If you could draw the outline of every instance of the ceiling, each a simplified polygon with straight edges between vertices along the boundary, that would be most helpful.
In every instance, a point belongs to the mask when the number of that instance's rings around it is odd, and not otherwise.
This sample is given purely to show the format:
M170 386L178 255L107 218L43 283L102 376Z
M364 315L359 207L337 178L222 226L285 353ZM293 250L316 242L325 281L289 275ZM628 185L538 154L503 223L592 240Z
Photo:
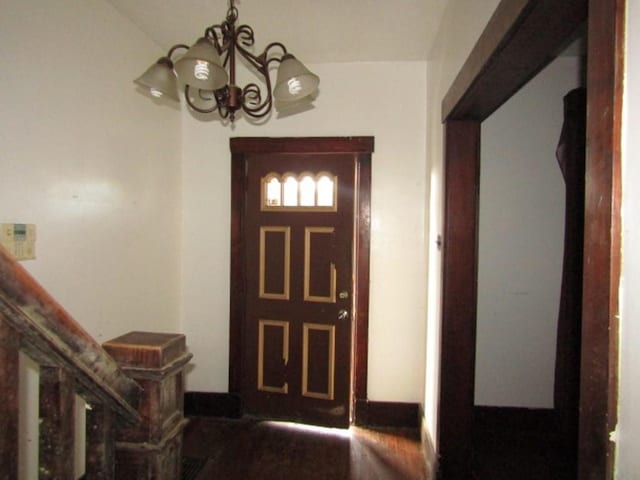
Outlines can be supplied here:
M426 60L446 4L446 0L236 0L235 4L239 11L239 24L247 24L254 28L257 54L270 42L279 41L285 44L289 51L306 63L369 61L399 61ZM106 0L166 51L176 43L192 44L208 26L223 22L228 6L228 0Z

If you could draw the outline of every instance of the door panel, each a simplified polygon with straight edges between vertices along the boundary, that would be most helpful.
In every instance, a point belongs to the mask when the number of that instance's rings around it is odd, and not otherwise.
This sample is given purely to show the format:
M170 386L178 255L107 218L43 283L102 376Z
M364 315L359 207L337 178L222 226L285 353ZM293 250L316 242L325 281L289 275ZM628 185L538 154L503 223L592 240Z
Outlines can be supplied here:
M335 231L335 227L305 227L304 270L304 300L310 302L336 303L336 269L335 264L332 260L333 256L332 245Z
M290 228L279 226L260 226L260 233L259 282L259 298L272 299L288 300L290 295Z
M271 154L250 154L246 158L247 186L244 235L246 283L244 327L244 373L242 381L242 395L247 411L252 414L336 426L347 426L349 422L351 373L354 222L355 156L348 154Z
M285 366L288 362L289 352L289 322L276 320L269 320L259 319L258 346L258 378L257 387L260 391L288 394L288 384L285 379Z
M303 330L303 345L302 396L330 400L334 400L335 354L335 325L328 325L304 323Z

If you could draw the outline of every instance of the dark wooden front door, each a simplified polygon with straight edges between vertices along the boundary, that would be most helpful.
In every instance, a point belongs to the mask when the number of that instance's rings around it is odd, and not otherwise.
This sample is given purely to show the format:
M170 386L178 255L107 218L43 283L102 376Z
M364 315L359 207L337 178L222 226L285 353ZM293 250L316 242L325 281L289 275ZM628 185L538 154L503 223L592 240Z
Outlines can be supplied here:
M351 416L353 339L355 312L354 255L356 244L355 198L358 157L352 153L330 152L270 152L243 153L245 189L242 212L242 238L239 255L243 264L244 280L243 305L239 306L242 336L240 391L245 411L253 415L334 426L348 426Z

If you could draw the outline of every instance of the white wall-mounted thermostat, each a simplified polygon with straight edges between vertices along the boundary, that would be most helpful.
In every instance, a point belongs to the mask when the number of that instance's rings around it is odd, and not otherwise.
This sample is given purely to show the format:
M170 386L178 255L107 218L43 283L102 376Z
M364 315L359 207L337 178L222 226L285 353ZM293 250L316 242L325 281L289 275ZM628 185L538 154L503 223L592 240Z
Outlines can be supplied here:
M36 229L35 224L4 223L0 225L0 244L12 254L18 260L24 260L35 259L35 251Z

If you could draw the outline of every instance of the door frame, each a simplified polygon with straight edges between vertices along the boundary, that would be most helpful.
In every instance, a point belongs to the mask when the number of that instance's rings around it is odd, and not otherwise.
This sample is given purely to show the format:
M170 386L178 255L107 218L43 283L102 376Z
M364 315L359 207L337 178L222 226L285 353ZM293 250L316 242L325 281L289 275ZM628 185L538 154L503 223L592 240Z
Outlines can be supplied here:
M587 141L584 250L582 343L578 453L578 479L613 479L615 444L609 439L616 426L618 390L618 296L620 272L620 227L621 171L620 144L624 50L625 0L502 0L442 102L442 118L444 125L444 237L439 429L440 478L450 480L471 478L472 422L474 399L477 286L478 224L481 122L547 65L585 22L588 39L587 89Z
M353 155L355 161L354 230L354 306L352 330L350 422L356 421L358 414L358 405L366 403L367 395L369 302L371 207L371 160L374 149L374 137L363 136L359 137L283 137L277 138L255 137L236 137L230 139L231 161L231 238L229 368L229 392L242 395L242 373L250 366L243 365L243 347L245 343L244 320L245 312L246 276L244 256L244 223L247 183L245 156L249 154L266 153L341 153Z

